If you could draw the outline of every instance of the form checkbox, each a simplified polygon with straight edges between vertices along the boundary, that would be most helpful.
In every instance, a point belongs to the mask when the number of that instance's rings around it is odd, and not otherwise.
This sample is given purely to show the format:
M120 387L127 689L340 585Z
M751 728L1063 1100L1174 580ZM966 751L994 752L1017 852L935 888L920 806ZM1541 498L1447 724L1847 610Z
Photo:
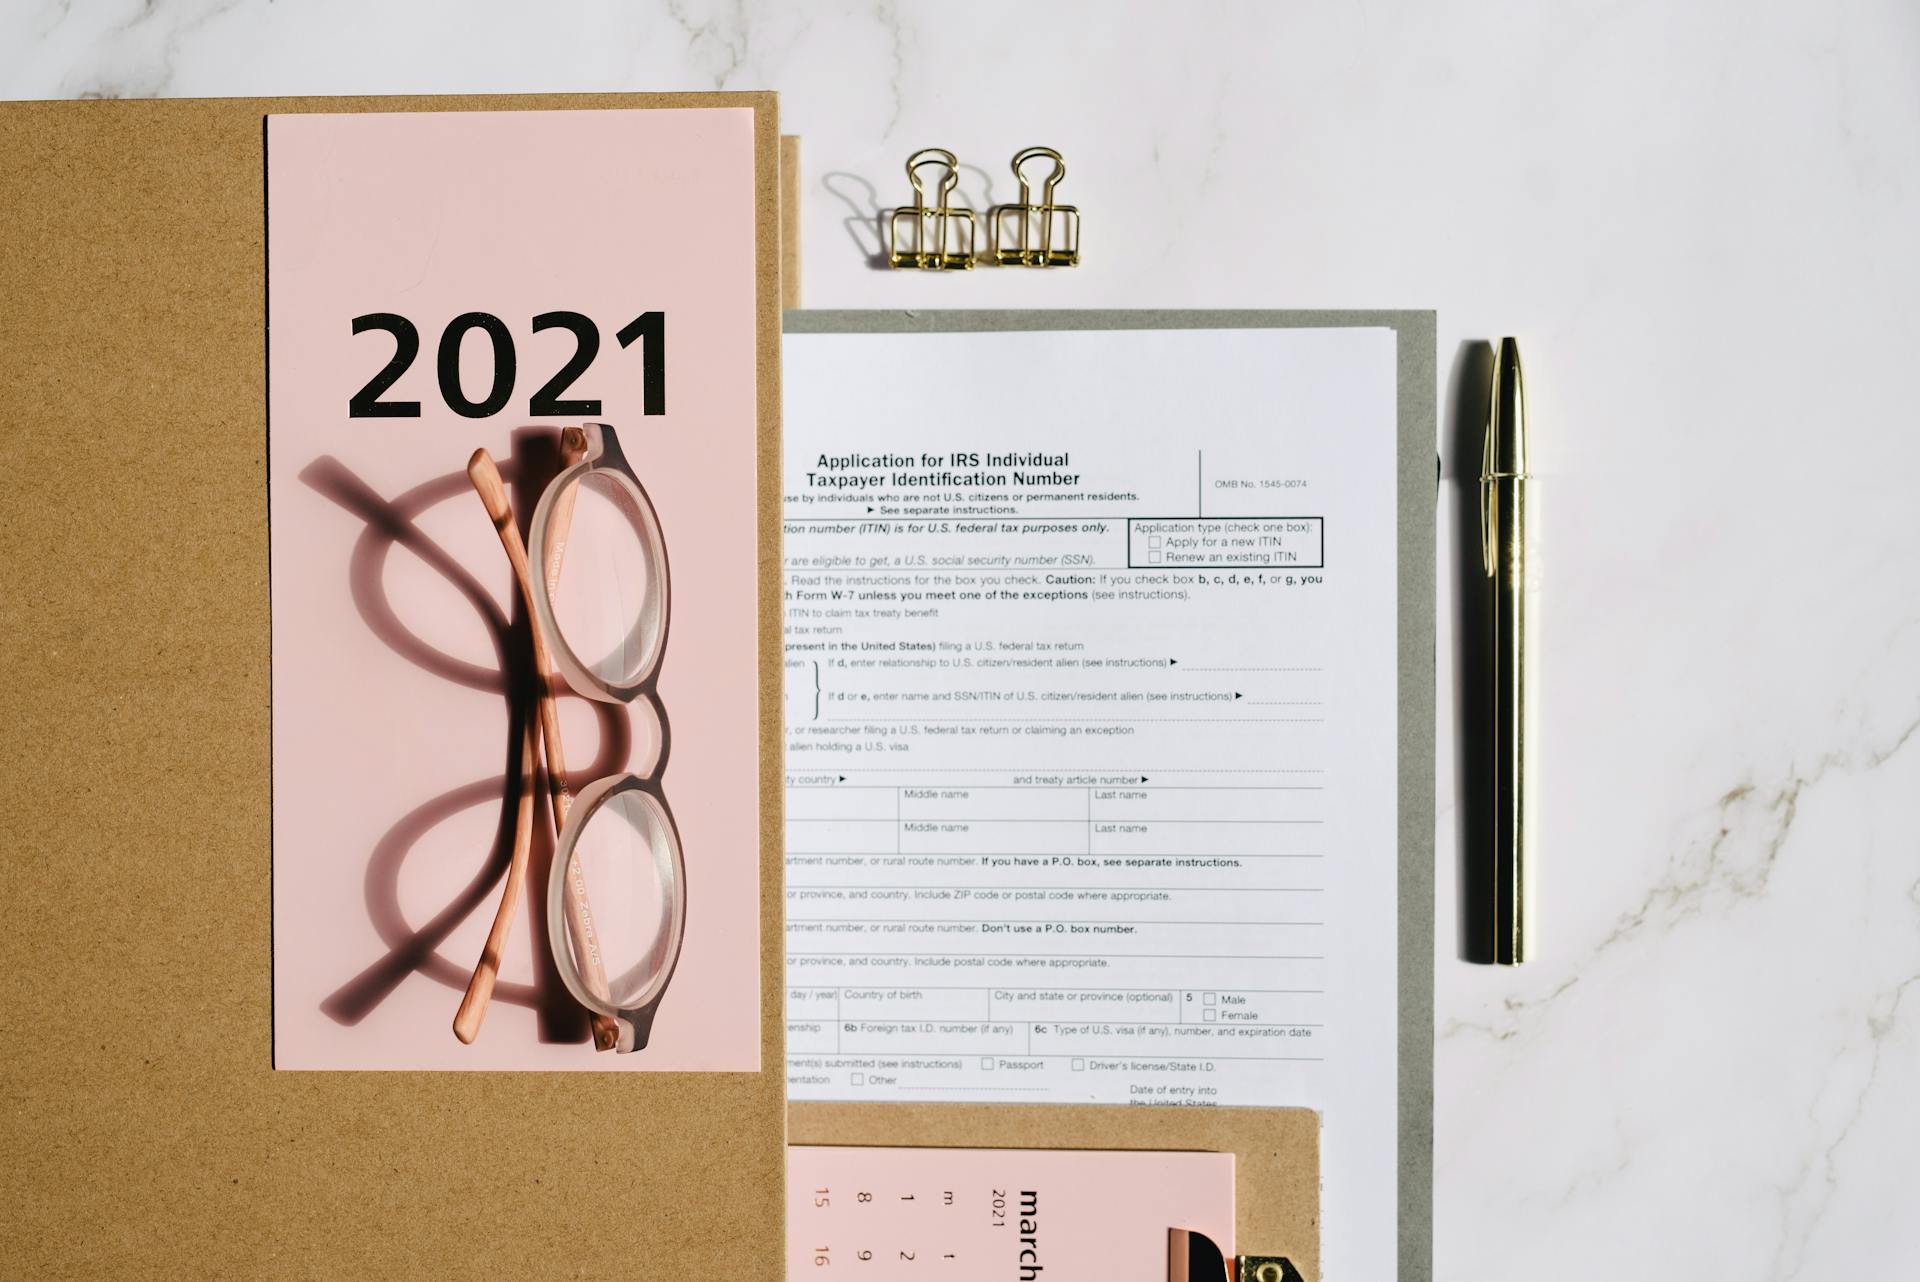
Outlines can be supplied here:
M851 1076L851 1084L854 1086L862 1086L865 1082L865 1078L864 1073L858 1072L854 1072Z
M1150 563L1161 563L1163 559L1162 551L1153 550L1148 553Z
M995 1067L995 1061L993 1057L987 1056L980 1059L980 1068L983 1070L993 1070Z
M1217 1018L1217 1010L1209 1008L1203 1011L1203 1022L1214 1022Z
M1216 1005L1217 999L1217 993L1210 991L1204 994L1203 1003L1207 1006L1212 1006Z
M1082 1058L1074 1058L1071 1062L1071 1070L1077 1072L1085 1070L1085 1060Z
M1151 549L1157 549L1163 547L1163 541L1161 536L1154 535L1149 537L1147 546Z

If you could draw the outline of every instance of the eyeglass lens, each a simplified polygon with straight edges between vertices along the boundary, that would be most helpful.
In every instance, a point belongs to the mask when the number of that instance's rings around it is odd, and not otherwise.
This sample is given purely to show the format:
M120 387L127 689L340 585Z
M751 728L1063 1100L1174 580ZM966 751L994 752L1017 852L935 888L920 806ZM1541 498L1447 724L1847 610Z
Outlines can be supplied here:
M575 848L575 873L583 883L590 903L612 1004L622 1008L643 999L663 969L671 964L674 899L674 835L658 803L641 790L625 790L614 793L594 810L581 829ZM575 967L586 969L576 943Z
M636 680L656 661L664 623L666 585L660 577L663 556L626 478L614 473L592 470L573 483L571 520L560 577L552 595L554 623L574 655L593 677L616 687Z

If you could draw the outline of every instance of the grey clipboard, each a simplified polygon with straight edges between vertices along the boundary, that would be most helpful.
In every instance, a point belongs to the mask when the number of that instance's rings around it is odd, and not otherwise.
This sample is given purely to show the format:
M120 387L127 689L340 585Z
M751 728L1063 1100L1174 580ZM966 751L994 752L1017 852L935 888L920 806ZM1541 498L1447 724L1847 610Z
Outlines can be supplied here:
M1436 313L1413 310L803 310L784 313L786 333L880 333L1158 329L1292 328L1385 328L1396 334L1398 430L1397 464L1399 791L1398 1053L1399 1081L1398 1157L1399 1163L1398 1276L1401 1282L1427 1282L1432 1273L1434 923L1435 611L1437 464Z

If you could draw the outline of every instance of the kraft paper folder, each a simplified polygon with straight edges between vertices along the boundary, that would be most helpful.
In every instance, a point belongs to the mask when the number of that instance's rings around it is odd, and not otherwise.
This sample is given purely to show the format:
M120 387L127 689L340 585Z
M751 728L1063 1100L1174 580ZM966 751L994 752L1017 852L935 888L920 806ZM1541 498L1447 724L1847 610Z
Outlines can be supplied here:
M759 93L41 103L0 105L0 416L4 416L6 662L15 686L4 808L14 920L0 947L0 1008L6 1011L0 1272L19 1277L773 1277L781 1270L784 1114L778 520L781 283L776 98ZM761 1032L759 1073L297 1073L274 1070L272 1035L264 117L270 113L718 107L754 112L759 515Z
M4 464L13 487L4 526L5 656L17 689L6 801L16 913L0 953L9 1045L0 1257L30 1276L778 1277L786 1140L813 1143L1232 1149L1238 1156L1240 1249L1291 1250L1309 1280L1318 1276L1318 1118L1301 1110L1165 1110L1039 1106L815 1104L784 1108L779 607L779 308L788 294L793 165L782 166L774 95L761 93L192 100L0 104L0 334ZM272 1060L263 122L267 113L712 107L755 112L760 531L762 1070L752 1074L276 1073ZM1426 1277L1430 1233L1431 1003L1433 324L1429 313L1133 314L1138 324L1388 324L1400 331L1402 1278ZM1046 324L1043 314L982 313L973 324ZM862 323L794 313L794 328Z
M1433 983L1434 519L1436 493L1435 318L1431 311L1049 310L970 310L962 311L800 311L785 316L788 333L1215 328L1390 328L1396 333L1397 431L1399 794L1399 1280L1413 1282L1431 1277ZM1319 1115L1305 1109L1169 1108L1032 1104L795 1103L789 1105L789 1140L794 1144L1230 1151L1236 1155L1237 1250L1288 1256L1308 1282L1320 1278Z

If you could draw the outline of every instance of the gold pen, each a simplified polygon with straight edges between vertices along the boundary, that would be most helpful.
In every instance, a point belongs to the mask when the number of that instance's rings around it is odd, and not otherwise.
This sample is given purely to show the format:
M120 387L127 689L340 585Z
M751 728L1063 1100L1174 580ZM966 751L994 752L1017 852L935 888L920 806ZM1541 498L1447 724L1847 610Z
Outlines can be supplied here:
M1493 887L1494 961L1500 964L1521 964L1531 953L1531 917L1528 907L1528 818L1526 768L1527 659L1527 483L1529 479L1524 388L1517 342L1509 336L1501 340L1494 362L1481 480L1481 524L1483 567L1490 581L1492 686L1491 780L1493 789Z

